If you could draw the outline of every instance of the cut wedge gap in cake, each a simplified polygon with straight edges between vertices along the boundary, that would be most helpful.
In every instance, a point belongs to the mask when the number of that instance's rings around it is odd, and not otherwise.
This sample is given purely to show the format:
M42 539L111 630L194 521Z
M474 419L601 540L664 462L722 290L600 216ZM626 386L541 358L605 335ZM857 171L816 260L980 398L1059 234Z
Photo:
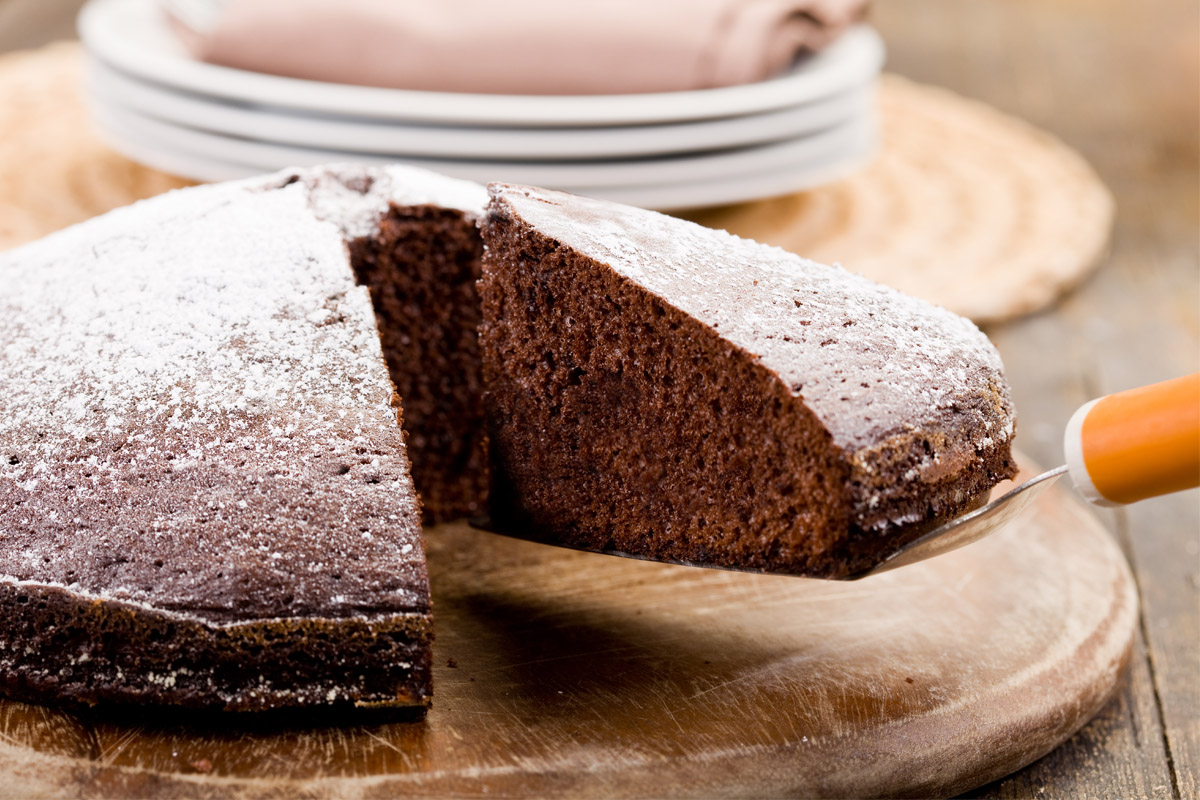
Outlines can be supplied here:
M392 204L374 233L349 242L351 262L359 283L369 287L386 360L404 408L407 447L412 463L413 479L422 500L424 521L434 523L481 513L487 490L486 459L483 440L482 382L477 333L481 312L476 286L480 273L481 243L474 214L440 206L403 206Z

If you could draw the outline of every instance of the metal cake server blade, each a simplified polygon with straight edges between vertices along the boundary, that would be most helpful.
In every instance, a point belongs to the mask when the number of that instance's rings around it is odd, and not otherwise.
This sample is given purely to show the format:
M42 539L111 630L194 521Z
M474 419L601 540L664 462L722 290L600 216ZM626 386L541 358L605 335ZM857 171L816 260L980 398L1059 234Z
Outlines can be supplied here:
M850 576L849 579L857 579L884 572L947 553L982 539L1021 516L1039 495L1054 484L1070 470L1066 464L1028 480L997 499L940 525L905 545L872 569Z
M941 555L978 541L1022 515L1033 501L1069 470L1064 465L1029 480L995 500L931 529L894 552L882 562L867 570L838 577L833 580L857 580ZM485 517L470 519L471 527L488 532L579 551L668 564L764 574L769 571L760 569L648 556L609 548L590 548L550 539L531 537L506 530ZM773 572L794 577L816 577Z

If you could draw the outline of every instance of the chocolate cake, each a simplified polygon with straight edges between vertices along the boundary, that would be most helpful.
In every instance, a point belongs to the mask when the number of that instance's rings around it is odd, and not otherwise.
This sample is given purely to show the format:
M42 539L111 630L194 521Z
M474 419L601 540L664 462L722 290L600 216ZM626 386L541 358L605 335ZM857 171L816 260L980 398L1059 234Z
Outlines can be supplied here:
M136 702L234 710L357 705L426 707L430 697L431 611L420 518L439 519L482 511L488 479L481 434L490 436L492 519L505 531L572 546L685 562L837 577L863 570L920 531L963 510L1011 472L1012 411L996 351L970 322L839 270L658 214L553 192L497 185L483 225L486 255L476 228L486 199L481 187L413 170L343 167L291 171L248 181L178 191L96 219L0 257L0 691L12 696L93 703Z
M486 246L481 293L485 320L481 328L492 478L491 523L506 532L586 549L616 551L656 559L828 577L846 577L867 569L924 530L965 510L1015 469L1009 452L1015 421L999 357L984 335L967 320L837 268L821 265L780 250L648 211L542 190L495 184L482 228Z
M235 710L348 705L426 706L430 696L430 601L419 514L385 353L405 402L419 484L438 516L471 509L478 500L478 377L472 293L480 250L473 222L485 199L482 188L415 170L344 168L291 172L251 181L181 190L90 221L0 257L0 690L11 696L86 702L143 702ZM382 349L369 291L374 294L386 344Z

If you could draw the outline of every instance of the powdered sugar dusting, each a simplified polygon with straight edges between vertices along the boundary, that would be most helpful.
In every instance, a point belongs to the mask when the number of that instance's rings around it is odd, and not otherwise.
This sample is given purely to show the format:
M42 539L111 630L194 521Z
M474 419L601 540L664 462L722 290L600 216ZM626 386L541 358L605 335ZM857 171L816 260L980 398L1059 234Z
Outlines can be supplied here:
M391 201L403 205L480 200L482 191L407 170L306 170L238 183L183 190L106 215L5 255L0 264L0 574L10 580L66 585L78 592L195 613L215 621L308 614L330 616L428 607L417 507L368 293L355 285L343 239L367 234Z
M389 205L406 206L431 205L458 210L469 216L478 216L487 202L486 189L481 185L398 164L382 168L357 165L335 165L318 170L297 170L286 174L304 182L308 188L311 207L316 215L337 225L347 239L361 238L372 234Z
M1013 414L999 356L989 341L970 321L841 269L818 264L781 250L653 212L555 192L494 184L490 192L541 232L602 263L717 331L726 341L750 353L811 408L829 429L838 445L851 451L878 446L890 437L903 435L936 416L959 416L957 427L976 439L968 444L973 450L1009 440L1013 433Z

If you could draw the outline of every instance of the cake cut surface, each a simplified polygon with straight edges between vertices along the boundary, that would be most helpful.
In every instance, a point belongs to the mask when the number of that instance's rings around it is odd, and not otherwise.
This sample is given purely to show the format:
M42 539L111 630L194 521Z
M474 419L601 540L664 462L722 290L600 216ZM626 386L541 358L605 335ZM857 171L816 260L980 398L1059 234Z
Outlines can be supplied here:
M727 234L644 210L549 191L495 184L483 229L487 249L481 286L485 321L481 331L493 476L492 521L508 532L580 547L695 563L841 578L868 568L920 532L961 512L1014 470L1010 452L1014 416L999 357L984 335L969 321L855 275Z
M398 394L403 398L408 450L411 456L414 481L421 496L425 521L438 522L481 513L487 490L486 456L483 441L482 381L477 336L481 310L475 283L479 280L482 245L474 217L452 208L426 206L392 207L375 232L350 242L353 266L359 282L370 289L384 350Z
M357 284L349 255L355 241L377 237L387 221L441 213L442 227L472 225L483 199L482 188L415 170L344 168L292 172L243 182L181 190L106 215L4 255L0 262L0 657L0 689L13 696L88 702L133 701L243 710L338 704L427 706L432 622L418 504L368 287ZM419 373L426 364L392 364Z

